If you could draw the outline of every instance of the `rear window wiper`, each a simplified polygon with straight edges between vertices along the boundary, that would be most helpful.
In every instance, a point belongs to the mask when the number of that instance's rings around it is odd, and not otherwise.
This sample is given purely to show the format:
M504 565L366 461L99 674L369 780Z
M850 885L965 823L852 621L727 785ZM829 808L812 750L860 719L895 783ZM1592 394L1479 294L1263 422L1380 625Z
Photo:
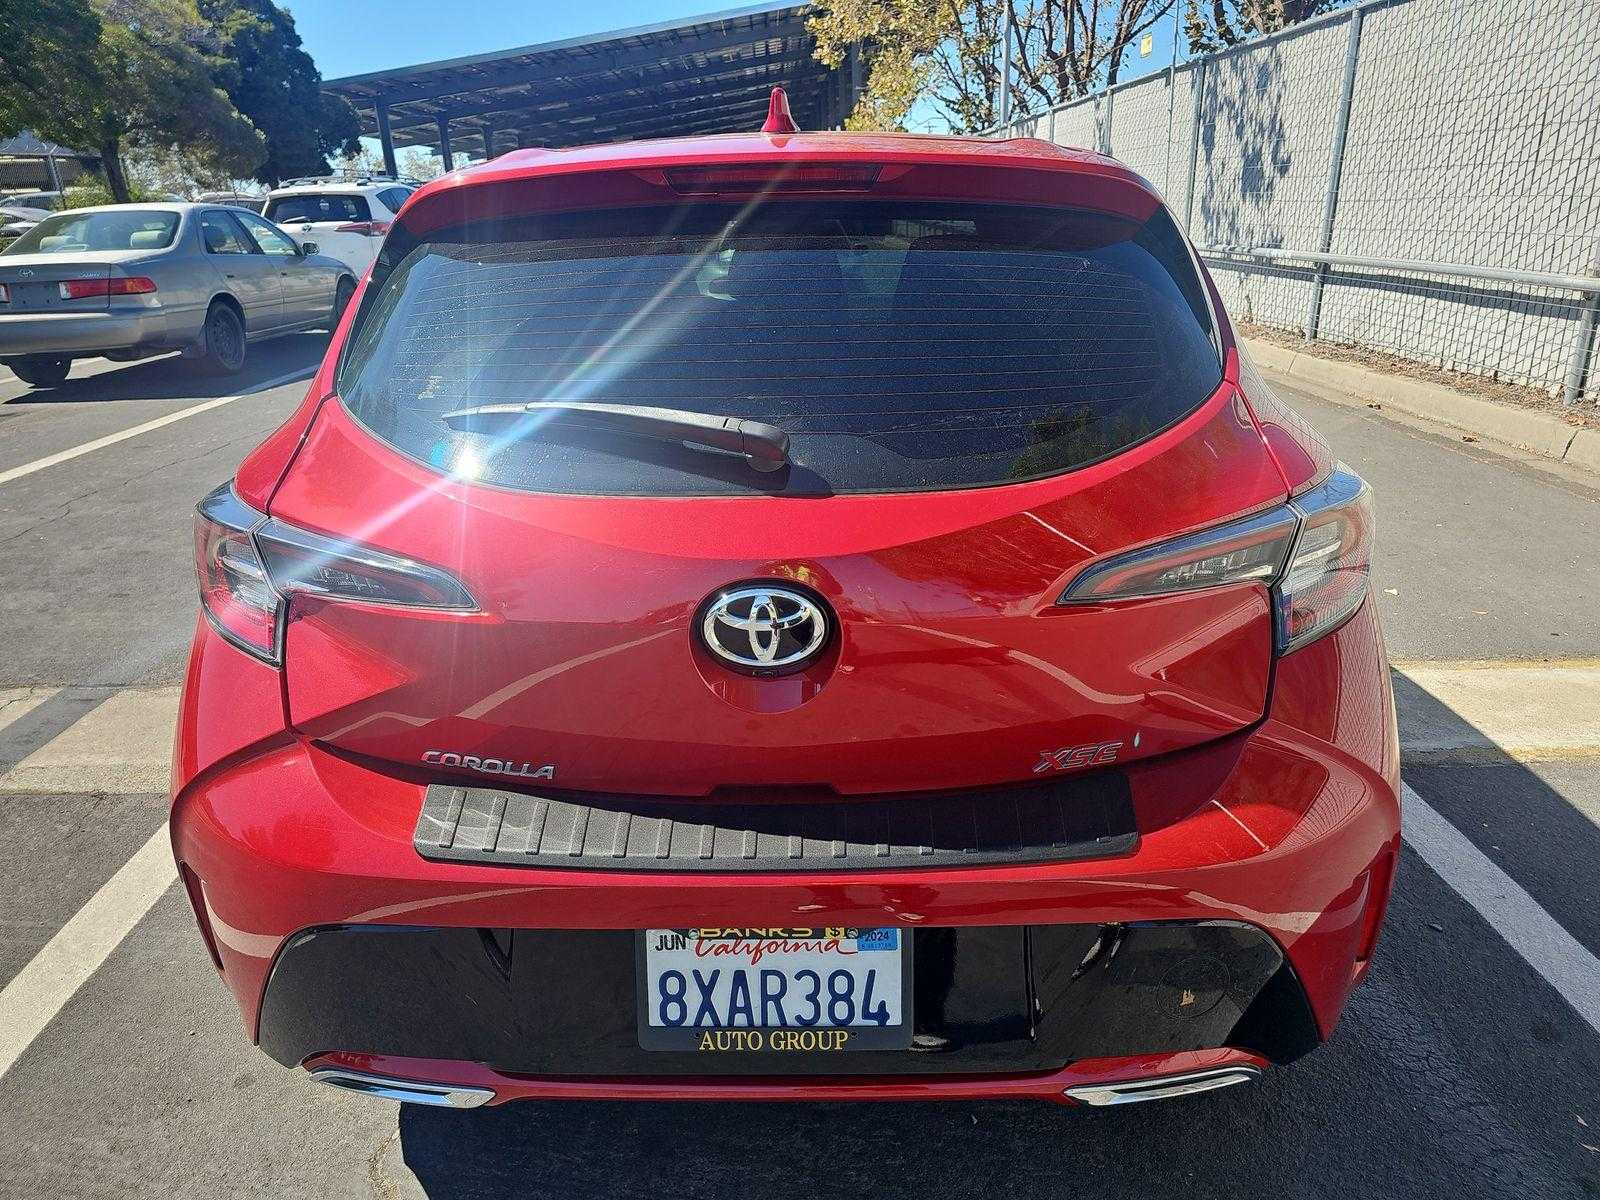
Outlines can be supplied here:
M688 447L743 458L754 470L775 472L789 464L789 436L781 429L759 421L676 409L629 404L554 401L476 406L444 413L440 419L453 430L484 433L520 433L519 424L530 433L549 420L571 427L619 432L650 439L678 443Z

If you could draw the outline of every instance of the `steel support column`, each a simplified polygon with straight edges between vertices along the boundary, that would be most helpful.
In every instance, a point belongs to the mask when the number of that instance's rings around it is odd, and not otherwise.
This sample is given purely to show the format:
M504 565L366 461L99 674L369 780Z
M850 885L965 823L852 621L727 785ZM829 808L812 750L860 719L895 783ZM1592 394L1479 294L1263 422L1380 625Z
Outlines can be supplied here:
M494 145L497 130L493 123L485 123L482 128L482 135L484 150L484 160L487 161L495 158Z
M452 146L450 134L450 123L448 117L440 116L437 121L439 154L443 162L444 171L448 172L454 169Z
M1356 77L1364 9L1357 6L1350 11L1346 56L1329 166L1328 182L1317 252L1325 254L1331 250L1338 197ZM1318 265L1313 282L1304 331L1306 340L1314 340L1318 334L1323 293L1329 269L1327 264Z
M375 101L375 110L382 153L385 169L391 177L398 177L398 172L387 104L382 99Z
M848 61L851 83L851 112L858 103L864 91L864 67L861 42L857 41L850 45Z
M1192 85L1193 95L1193 107L1184 216L1184 230L1192 237L1192 216L1197 182L1198 156L1204 112L1204 101L1208 70L1208 63L1202 58L1194 67L1195 74Z

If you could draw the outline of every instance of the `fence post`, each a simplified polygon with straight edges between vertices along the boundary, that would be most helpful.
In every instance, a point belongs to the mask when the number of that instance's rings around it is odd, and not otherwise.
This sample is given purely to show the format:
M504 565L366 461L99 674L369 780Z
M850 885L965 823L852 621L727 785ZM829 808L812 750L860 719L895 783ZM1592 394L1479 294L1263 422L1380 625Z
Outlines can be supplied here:
M1107 89L1104 95L1105 101L1101 131L1101 139L1100 152L1108 156L1112 155L1111 130L1114 107L1115 90Z
M1192 214L1195 195L1198 164L1198 151L1201 133L1204 95L1208 79L1209 64L1203 57L1194 64L1193 97L1193 108L1189 154L1189 169L1186 194L1184 220L1184 230L1188 235L1192 227Z
M1329 167L1328 183L1317 252L1323 254L1330 253L1357 68L1364 7L1358 6L1350 10L1346 57ZM1325 262L1316 267L1304 330L1306 340L1314 340L1318 334L1323 293L1330 267Z
M1586 388L1600 377L1593 356L1597 353L1596 330L1600 323L1600 290L1582 296L1582 308L1578 322L1564 382L1563 405L1571 406L1579 402ZM1590 265L1590 272L1600 278L1600 240L1597 239Z
M1592 292L1586 297L1579 321L1564 383L1563 404L1569 406L1578 403L1586 387L1586 381L1596 376L1592 359L1596 352L1595 333L1600 320L1600 292Z
M1052 143L1056 143L1056 128L1058 107L1052 106L1048 111L1048 140Z

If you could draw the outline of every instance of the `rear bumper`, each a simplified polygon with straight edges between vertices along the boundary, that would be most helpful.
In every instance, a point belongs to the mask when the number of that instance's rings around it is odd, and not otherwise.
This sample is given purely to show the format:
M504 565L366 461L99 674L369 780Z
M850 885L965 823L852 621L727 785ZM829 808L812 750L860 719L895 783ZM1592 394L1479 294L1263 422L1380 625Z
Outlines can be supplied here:
M1341 630L1280 663L1269 717L1248 733L1126 769L1140 830L1137 850L1122 857L1038 864L820 873L642 874L425 861L411 844L426 781L331 754L257 713L256 730L239 714L279 702L276 675L217 640L202 623L180 720L173 845L208 941L253 1035L281 1062L331 1062L465 1084L492 1077L498 1099L521 1095L809 1095L844 1087L854 1094L1059 1094L1074 1073L1180 1070L1190 1054L1287 1060L1330 1034L1374 947L1399 843L1398 756L1386 668L1369 605ZM631 930L653 927L901 924L936 946L942 941L956 964L945 1016L962 1053L832 1056L822 1063L708 1065L705 1057L639 1052L633 1039ZM230 702L228 722L200 709L202 694ZM1114 942L1117 972L1094 973Z
M71 312L0 316L0 358L31 354L87 354L165 345L168 341L168 321L164 310L142 310L131 312Z

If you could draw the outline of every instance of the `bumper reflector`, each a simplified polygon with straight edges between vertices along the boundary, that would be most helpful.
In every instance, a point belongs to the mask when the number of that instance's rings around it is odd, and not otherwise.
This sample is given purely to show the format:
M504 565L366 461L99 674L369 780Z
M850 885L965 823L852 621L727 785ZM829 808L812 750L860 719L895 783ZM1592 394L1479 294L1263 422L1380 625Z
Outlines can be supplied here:
M1189 1095L1252 1081L1262 1074L1259 1069L1247 1064L1187 1073L1100 1085L1081 1085L1065 1089L1065 1096L1083 1103L1098 1106L1117 1105Z
M315 1081L335 1087L400 1102L461 1109L476 1108L494 1098L494 1091L485 1088L445 1085L397 1079L338 1068L317 1068L309 1072Z

